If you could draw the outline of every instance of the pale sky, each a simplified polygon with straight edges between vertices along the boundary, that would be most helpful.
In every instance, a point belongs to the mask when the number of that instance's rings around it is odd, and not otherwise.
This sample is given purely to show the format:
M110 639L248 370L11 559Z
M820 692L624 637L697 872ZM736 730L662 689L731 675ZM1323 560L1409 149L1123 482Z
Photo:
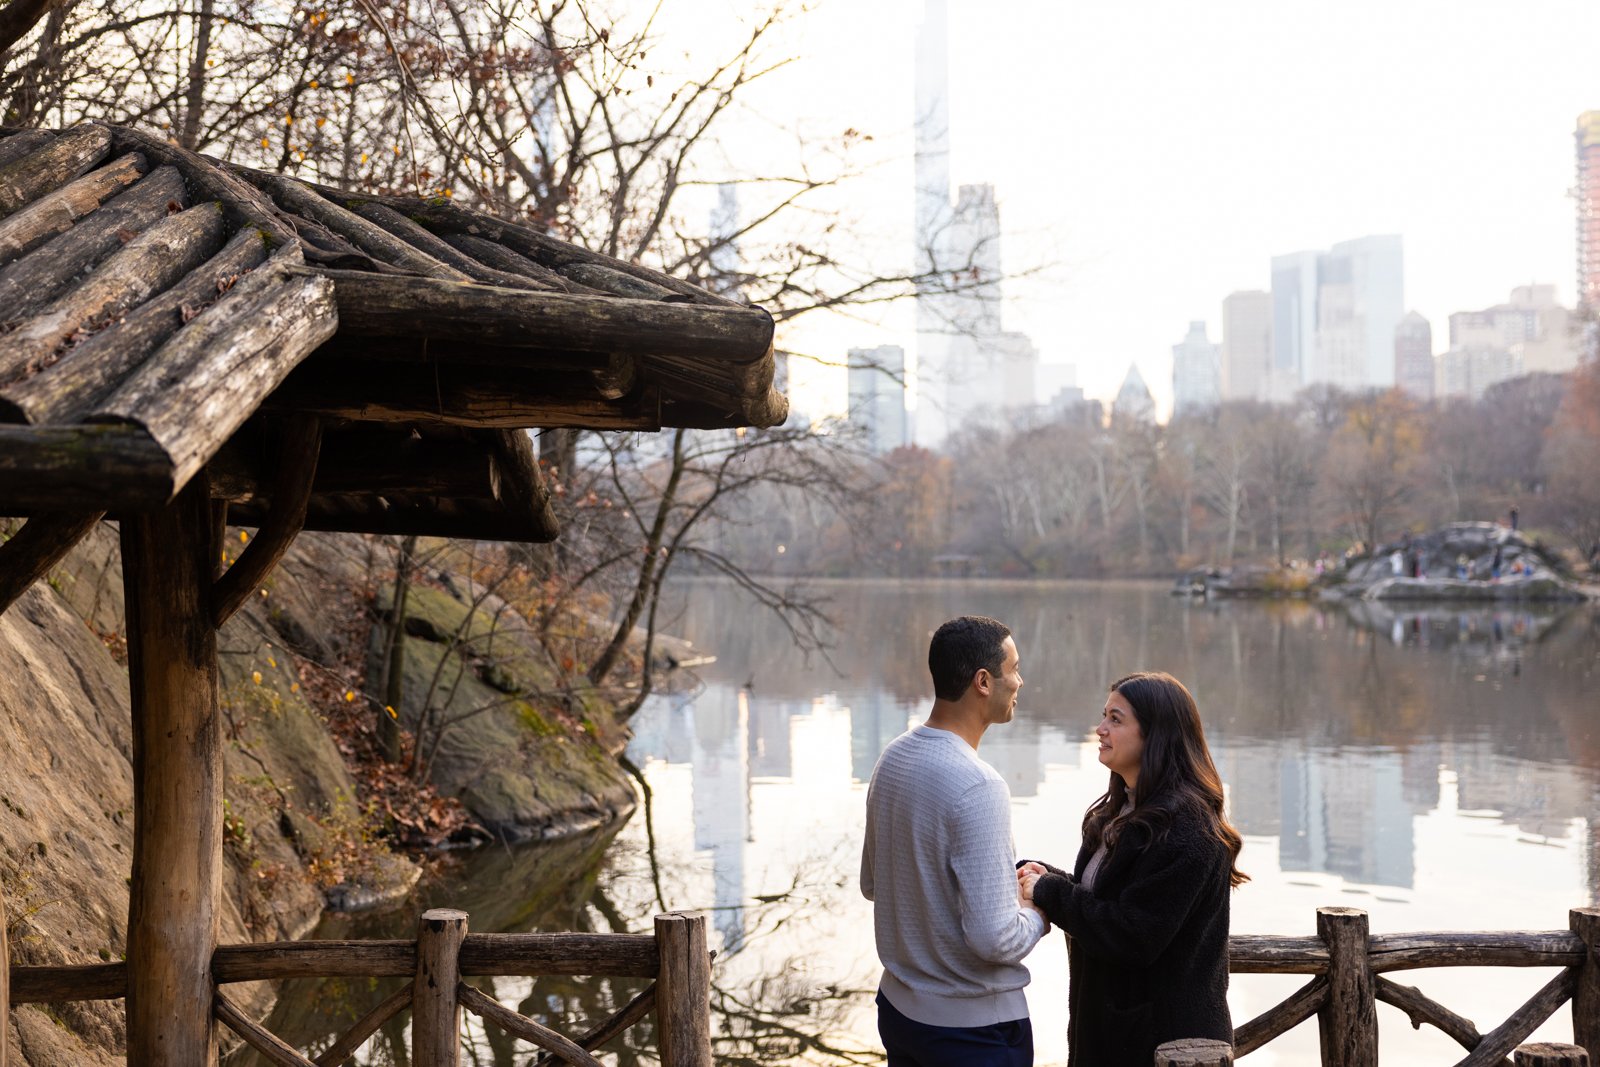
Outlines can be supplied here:
M1570 305L1575 289L1573 129L1579 112L1600 106L1600 5L1590 0L1345 0L1335 4L1292 0L950 0L952 183L993 183L1001 206L1006 270L1043 270L1006 284L1005 327L1030 333L1045 363L1072 363L1087 394L1109 399L1134 360L1165 410L1170 402L1171 348L1198 318L1221 340L1221 299L1234 290L1268 288L1270 257L1371 234L1398 233L1404 237L1406 304L1431 320L1437 352L1446 347L1448 314L1502 302L1513 286L1546 281ZM778 49L798 58L748 97L754 113L723 134L728 166L754 172L769 165L779 130L796 129L819 141L852 127L874 136L861 160L875 164L836 206L855 246L878 263L911 256L912 71L921 0L818 0L786 30ZM915 344L910 305L851 321L802 322L779 339L793 348L837 359L852 345ZM716 54L718 38L751 9L725 0L664 0L658 25L686 30L690 58ZM796 371L796 399L809 413L843 405L843 374Z

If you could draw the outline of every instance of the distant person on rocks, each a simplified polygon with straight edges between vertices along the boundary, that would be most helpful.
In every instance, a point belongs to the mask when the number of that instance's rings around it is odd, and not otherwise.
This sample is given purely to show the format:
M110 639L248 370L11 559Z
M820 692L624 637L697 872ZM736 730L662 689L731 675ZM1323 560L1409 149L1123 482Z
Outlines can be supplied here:
M1112 684L1098 728L1100 762L1110 770L1108 790L1084 813L1082 844L1072 872L1026 860L1017 869L1021 892L1069 935L1069 961L1068 1067L1118 1067L1150 1064L1160 1043L1185 1038L1233 1039L1228 1003L1230 890L1248 879L1236 866L1242 838L1226 819L1222 784L1206 744L1197 706L1187 689L1171 675L1141 671Z
M1519 523L1519 510L1516 505L1512 505L1509 509L1509 521L1511 532L1517 532Z
M1010 794L1002 776L976 754L987 728L1011 721L1022 682L1017 648L1008 628L990 617L966 616L946 622L933 634L928 657L936 696L927 720L890 742L876 764L869 787L860 880L863 895L874 902L875 939L883 971L876 999L880 1035L892 1067L1031 1067L1034 1039L1024 989L1031 976L1021 961L1049 928L1040 910L1020 899L1010 818Z

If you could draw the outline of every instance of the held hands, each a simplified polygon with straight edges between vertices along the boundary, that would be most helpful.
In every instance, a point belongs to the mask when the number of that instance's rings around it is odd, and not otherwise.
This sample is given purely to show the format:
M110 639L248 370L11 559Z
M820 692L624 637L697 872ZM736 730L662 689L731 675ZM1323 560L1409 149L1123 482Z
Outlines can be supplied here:
M1030 862L1024 864L1017 869L1019 903L1023 906L1031 908L1043 916L1043 912L1033 903L1033 890L1038 880L1043 874L1047 873L1045 868L1037 863Z

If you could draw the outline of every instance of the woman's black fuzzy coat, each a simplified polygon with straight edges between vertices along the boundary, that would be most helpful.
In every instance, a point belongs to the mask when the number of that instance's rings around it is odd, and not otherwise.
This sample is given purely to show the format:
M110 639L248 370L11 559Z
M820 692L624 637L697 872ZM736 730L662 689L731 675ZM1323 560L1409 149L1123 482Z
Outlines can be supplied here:
M1157 837L1140 824L1128 825L1102 863L1092 891L1077 882L1093 852L1081 848L1072 876L1054 869L1036 882L1033 900L1053 924L1062 927L1070 937L1069 1067L1148 1067L1158 1044L1181 1038L1233 1039L1226 997L1229 977L1228 943L1231 853L1214 835L1203 812L1178 809Z

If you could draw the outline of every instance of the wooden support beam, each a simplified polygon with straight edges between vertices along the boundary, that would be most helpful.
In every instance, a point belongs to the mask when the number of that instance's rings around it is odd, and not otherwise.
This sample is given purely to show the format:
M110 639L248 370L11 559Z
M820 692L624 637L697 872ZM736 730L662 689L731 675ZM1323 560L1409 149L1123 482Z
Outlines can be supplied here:
M1592 1062L1600 1066L1600 906L1572 909L1569 913L1569 928L1584 944L1583 960L1577 969L1577 984L1572 1003L1574 1042L1586 1050Z
M0 425L0 515L21 515L68 510L85 512L103 509L114 512L136 511L164 505L175 492L171 462L165 451L142 428L116 425L32 427Z
M356 335L409 336L590 351L678 355L736 363L762 360L769 352L775 327L765 310L738 306L705 306L649 300L532 292L477 285L457 285L434 278L404 278L347 271L324 271L335 283L343 330Z
M121 529L132 710L135 826L128 931L127 1041L129 1062L148 1067L215 1067L217 1056L211 963L216 948L222 855L222 745L216 652L210 597L218 548L213 539L210 496L203 475L192 480L166 509L123 518Z
M148 161L141 153L129 153L44 196L0 221L0 266L5 265L54 237L71 229L72 225L144 175L149 169Z
M598 394L591 376L550 374L502 367L447 365L396 365L377 373L370 362L337 361L314 357L301 364L269 400L272 410L311 412L330 418L361 422L437 424L492 428L567 427L607 430L659 430L659 395L650 387L625 400L607 400Z
M710 1004L710 959L707 949L704 915L669 913L655 916L654 925L660 960L656 1006L658 1043L662 1067L712 1067L709 1024Z
M1357 908L1321 907L1317 912L1317 933L1327 946L1329 954L1329 998L1319 1015L1322 1063L1327 1067L1378 1067L1377 1028L1374 981L1368 957L1368 914Z
M159 167L131 185L127 190L81 220L67 232L39 246L0 270L0 308L8 321L18 321L42 309L82 276L124 245L128 239L167 217L169 203L184 207L189 203L182 175L173 167Z
M508 511L526 517L526 525L549 533L548 540L553 540L559 535L559 525L527 430L478 430L479 437L486 442L495 459L497 490L496 496Z
M161 219L98 265L90 275L8 335L0 355L0 383L28 377L55 360L58 352L74 334L91 329L121 314L172 285L218 251L223 243L224 220L220 204L208 203Z
M83 124L64 132L30 154L0 167L0 217L12 214L46 192L78 177L105 159L111 150L111 134L106 126Z
M281 431L281 444L271 500L272 504L266 520L240 556L216 583L212 598L213 624L219 629L260 585L288 549L295 536L303 527L319 455L322 429L320 421L313 416L301 415L288 419Z
M1497 1067L1569 998L1573 995L1577 985L1578 976L1574 969L1568 967L1556 975L1499 1026L1486 1034L1476 1048L1459 1062L1455 1067Z
M417 945L417 968L413 986L412 1011L412 1063L417 1067L458 1067L461 1006L456 993L460 984L459 950L467 932L468 915L464 912L448 909L431 909L419 918Z
M185 326L118 387L89 417L92 422L128 422L143 426L171 455L177 483L182 485L208 461L304 357L337 329L330 284L315 274L292 269L275 260L243 278L226 296Z
M40 514L30 518L16 535L0 545L0 613L2 613L38 579L48 573L99 521L104 512Z
M140 305L125 317L66 350L55 363L22 382L0 389L0 420L33 422L36 424L77 421L196 314L220 298L244 274L261 265L267 254L264 232L253 228L240 232L218 253L170 288Z

